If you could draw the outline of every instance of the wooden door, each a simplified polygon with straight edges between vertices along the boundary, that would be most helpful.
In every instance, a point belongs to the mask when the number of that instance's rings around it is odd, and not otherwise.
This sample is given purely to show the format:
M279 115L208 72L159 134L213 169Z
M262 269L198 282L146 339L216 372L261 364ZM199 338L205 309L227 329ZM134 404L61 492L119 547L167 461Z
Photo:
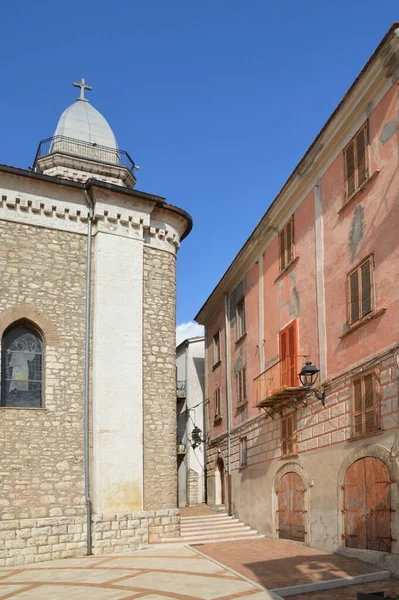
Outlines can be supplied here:
M280 349L281 371L281 387L293 387L298 385L297 353L297 321L295 321L282 331L280 333Z
M283 476L277 489L278 499L278 526L279 538L284 539L288 539L296 541L304 542L305 538L304 515L304 488L302 480L298 474L292 472Z
M381 460L371 457L365 457L352 464L347 471L345 479L344 492L345 538L346 547L391 552L391 518L390 479L388 469Z

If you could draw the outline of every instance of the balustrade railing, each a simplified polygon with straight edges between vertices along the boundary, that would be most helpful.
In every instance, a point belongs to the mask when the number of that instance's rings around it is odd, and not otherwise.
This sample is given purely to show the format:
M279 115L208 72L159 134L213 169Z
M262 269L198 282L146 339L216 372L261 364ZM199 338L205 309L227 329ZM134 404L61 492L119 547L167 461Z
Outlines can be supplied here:
M278 361L254 379L254 390L255 404L262 402L284 389L298 387L300 384L298 374L300 369L298 364L304 362L309 357L302 355L296 356L286 356Z

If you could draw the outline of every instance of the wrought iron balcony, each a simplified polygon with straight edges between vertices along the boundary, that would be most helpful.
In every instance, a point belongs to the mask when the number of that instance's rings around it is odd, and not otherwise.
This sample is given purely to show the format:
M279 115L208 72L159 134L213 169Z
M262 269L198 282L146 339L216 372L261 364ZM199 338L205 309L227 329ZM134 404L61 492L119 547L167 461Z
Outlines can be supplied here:
M278 361L254 379L254 389L255 405L260 408L264 408L271 417L276 412L280 413L284 407L292 406L304 401L306 394L306 389L300 384L298 375L300 363L305 362L308 356L300 355L296 356L287 356Z
M134 176L135 163L126 151L99 145L68 137L58 135L41 141L36 154L33 166L33 171L37 170L37 163L39 159L49 155L58 153L73 157L77 157L89 160L125 168Z

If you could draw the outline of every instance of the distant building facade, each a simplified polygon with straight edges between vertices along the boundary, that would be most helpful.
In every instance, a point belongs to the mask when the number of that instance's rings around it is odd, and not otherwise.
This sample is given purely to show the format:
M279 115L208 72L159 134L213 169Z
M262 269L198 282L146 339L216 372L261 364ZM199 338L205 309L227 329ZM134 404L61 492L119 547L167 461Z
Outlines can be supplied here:
M204 378L204 362L205 348L204 337L194 337L184 341L176 348L177 408L177 462L178 484L178 507L198 505L205 501L205 444L198 440L196 444L192 434L194 427L201 429L200 437L205 441L204 398L205 385Z
M192 226L189 215L157 196L132 189L136 181L133 160L119 148L108 122L84 98L85 81L80 82L81 96L62 114L53 138L41 142L32 171L0 165L0 271L1 417L0 566L7 566L92 553L99 554L132 549L160 538L179 535L179 512L177 508L175 358L175 269L177 248Z
M399 323L399 137L398 132L399 30L397 24L392 27L279 193L195 319L206 327L206 390L208 501L211 505L226 501L230 511L265 535L298 541L331 551L339 549L387 566L399 575L399 440L398 411ZM297 375L308 360L321 370L314 390L325 395L325 405L302 385Z

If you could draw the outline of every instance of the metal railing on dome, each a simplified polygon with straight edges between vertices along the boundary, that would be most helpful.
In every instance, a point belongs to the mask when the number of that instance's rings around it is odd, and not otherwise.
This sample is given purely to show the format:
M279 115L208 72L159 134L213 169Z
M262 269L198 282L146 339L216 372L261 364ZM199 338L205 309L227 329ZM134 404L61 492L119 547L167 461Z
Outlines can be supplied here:
M136 165L127 152L123 150L108 147L64 136L57 135L41 141L36 154L32 170L36 171L38 159L51 154L60 153L70 156L78 157L90 160L119 166L127 168L132 175Z

